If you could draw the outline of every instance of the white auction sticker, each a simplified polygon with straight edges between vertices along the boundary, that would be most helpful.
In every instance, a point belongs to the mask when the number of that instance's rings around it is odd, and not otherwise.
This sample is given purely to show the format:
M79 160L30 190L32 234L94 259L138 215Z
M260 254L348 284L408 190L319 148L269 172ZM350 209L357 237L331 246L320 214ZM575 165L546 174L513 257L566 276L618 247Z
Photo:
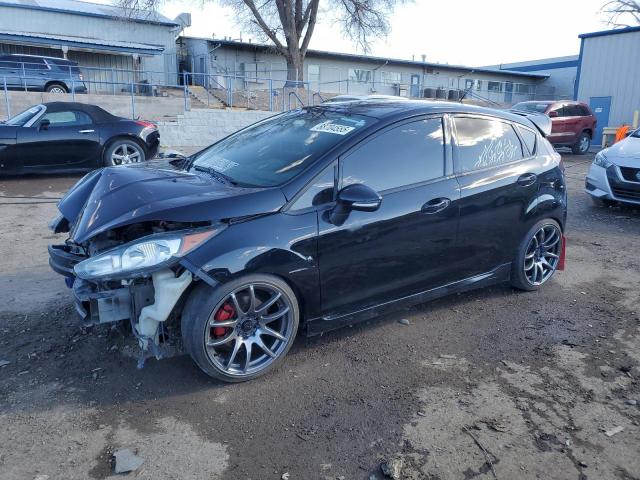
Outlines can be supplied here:
M339 135L347 135L356 128L354 127L332 123L332 120L327 121L323 122L316 125L309 130L317 132L331 133Z

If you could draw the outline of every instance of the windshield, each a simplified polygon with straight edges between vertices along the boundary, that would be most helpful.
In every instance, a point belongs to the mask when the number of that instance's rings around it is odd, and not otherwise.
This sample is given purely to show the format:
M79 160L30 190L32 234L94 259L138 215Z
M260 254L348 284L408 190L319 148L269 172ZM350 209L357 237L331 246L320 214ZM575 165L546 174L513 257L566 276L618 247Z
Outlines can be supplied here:
M536 103L523 102L514 105L511 109L519 111L531 112L544 113L549 105L545 103Z
M5 125L19 126L23 126L37 114L39 113L42 107L40 106L36 106L30 108L11 118L5 122Z
M306 110L296 110L266 120L226 138L195 156L190 169L207 173L218 178L222 177L228 182L244 186L270 187L282 184L297 175L330 149L353 135L367 125L375 122L372 118L319 108L313 108Z

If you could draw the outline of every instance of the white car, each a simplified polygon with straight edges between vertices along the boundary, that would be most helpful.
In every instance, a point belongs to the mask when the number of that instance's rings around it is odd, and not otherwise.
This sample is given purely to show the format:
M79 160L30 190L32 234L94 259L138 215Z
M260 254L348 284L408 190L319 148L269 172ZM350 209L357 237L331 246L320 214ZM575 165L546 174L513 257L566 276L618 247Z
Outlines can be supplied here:
M585 190L592 198L597 205L612 205L618 202L640 205L640 128L630 134L627 138L599 152L596 156L587 175L585 186Z

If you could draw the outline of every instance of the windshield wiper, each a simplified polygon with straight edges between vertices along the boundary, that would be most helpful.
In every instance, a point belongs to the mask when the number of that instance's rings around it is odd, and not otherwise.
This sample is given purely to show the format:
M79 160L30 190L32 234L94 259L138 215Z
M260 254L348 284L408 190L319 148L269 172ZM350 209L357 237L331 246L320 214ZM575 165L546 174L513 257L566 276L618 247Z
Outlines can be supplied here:
M193 169L207 174L211 176L221 183L228 184L228 185L237 186L239 182L237 182L230 177L214 169L209 167L205 167L196 165Z

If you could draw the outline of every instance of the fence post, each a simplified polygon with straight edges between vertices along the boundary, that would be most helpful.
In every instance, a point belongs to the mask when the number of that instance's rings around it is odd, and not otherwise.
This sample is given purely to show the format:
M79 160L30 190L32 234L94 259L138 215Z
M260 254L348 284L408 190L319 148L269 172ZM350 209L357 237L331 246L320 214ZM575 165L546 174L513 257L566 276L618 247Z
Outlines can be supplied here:
M76 99L75 96L75 82L72 78L71 83L71 88L72 100L74 103Z
M131 85L131 99L132 115L132 119L135 119L135 101L134 84L132 80Z
M111 70L111 79L112 85L113 95L116 95L116 89L115 76L115 72L113 68Z
M183 72L183 78L184 98L184 108L185 112L189 110L188 101L188 93L187 76L186 72Z
M273 111L273 81L271 77L269 80L269 111Z
M8 95L6 77L7 76L3 77L4 89L5 98L6 106L7 119L11 118L11 111L10 100Z
M232 108L233 106L233 90L234 84L235 72L234 70L234 75L231 77L229 77L230 85L229 84L230 89L229 94L230 92L229 101L229 107Z
M25 92L29 91L27 89L26 77L25 66L24 62L23 61L21 64L22 68L22 72L23 82Z

